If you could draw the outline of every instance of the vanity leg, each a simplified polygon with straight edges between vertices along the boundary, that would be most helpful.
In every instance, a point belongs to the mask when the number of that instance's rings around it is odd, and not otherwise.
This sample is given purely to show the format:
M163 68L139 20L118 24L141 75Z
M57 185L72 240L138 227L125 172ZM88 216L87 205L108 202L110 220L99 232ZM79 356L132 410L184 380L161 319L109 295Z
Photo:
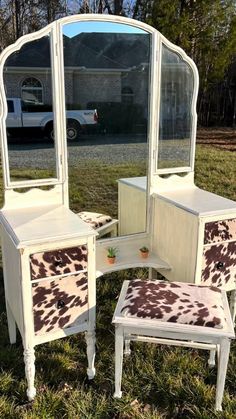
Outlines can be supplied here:
M27 384L28 382L27 394L29 401L33 400L36 394L36 388L34 387L35 369L35 352L33 346L32 348L28 348L24 350L25 373L26 374Z
M95 341L96 343L95 335L95 331L89 331L85 333L85 337L87 345L87 350L88 366L87 371L88 379L93 379L95 375L95 369L94 365L95 357Z
M233 322L234 323L235 323L236 311L236 290L232 290L234 291L231 291L230 300L230 309Z
M16 323L10 307L7 301L6 302L6 308L7 316L8 328L10 343L13 344L16 342Z

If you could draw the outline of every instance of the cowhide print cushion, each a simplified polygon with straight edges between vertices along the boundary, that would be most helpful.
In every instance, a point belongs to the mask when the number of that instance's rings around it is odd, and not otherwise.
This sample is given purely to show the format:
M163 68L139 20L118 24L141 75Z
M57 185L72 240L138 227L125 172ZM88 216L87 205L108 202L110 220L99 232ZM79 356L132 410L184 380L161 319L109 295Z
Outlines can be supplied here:
M88 297L87 274L83 273L49 281L42 281L32 284L33 312L34 316L34 327L36 335L42 335L56 330L74 326L88 319Z
M229 242L227 243L208 246L204 247L203 255L202 270L201 279L204 284L208 286L213 285L226 290L230 290L235 289L236 285L236 242Z
M236 218L233 219L225 220L206 223L205 225L204 238L204 244L213 243L230 240L235 239L236 241Z
M177 282L173 283L169 283L164 281L135 279L130 281L125 299L121 311L122 315L126 317L133 317L143 319L153 319L165 322L177 323L202 326L218 328L220 329L224 327L226 323L222 301L221 291L214 287L207 287Z
M32 280L64 274L71 273L78 271L85 270L87 267L87 246L83 245L81 246L73 247L69 248L50 251L37 253L30 256L30 260L31 278Z
M108 215L92 212L87 212L83 211L85 212L79 212L78 215L81 219L87 223L93 228L95 229L103 226L112 221L112 218Z

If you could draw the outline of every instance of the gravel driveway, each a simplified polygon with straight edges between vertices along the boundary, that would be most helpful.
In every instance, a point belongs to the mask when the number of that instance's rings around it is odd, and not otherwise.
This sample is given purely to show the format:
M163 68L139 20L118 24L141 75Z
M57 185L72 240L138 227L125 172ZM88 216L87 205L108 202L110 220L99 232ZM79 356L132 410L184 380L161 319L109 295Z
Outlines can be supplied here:
M143 161L147 159L147 145L144 136L139 135L137 136L85 136L75 143L68 143L69 166L75 166L84 161L98 160L103 163L126 163L134 161ZM10 143L9 152L10 168L37 168L46 169L54 166L55 159L54 148L52 144L45 140L41 141L38 139L34 143L27 141L23 143L19 144L16 139Z

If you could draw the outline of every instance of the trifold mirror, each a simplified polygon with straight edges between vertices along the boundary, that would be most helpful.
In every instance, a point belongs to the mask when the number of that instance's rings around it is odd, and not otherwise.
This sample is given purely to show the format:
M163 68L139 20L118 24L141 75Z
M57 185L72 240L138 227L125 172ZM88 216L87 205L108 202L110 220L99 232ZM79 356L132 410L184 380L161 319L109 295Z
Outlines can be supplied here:
M82 212L96 213L108 215L113 221L114 229L109 233L121 236L147 231L147 214L149 205L148 188L152 182L148 177L161 174L193 171L194 141L196 122L195 110L197 90L196 74L192 63L180 48L174 46L152 28L140 23L121 18L94 16L90 19L88 15L63 19L52 24L40 32L26 37L9 48L2 69L5 98L2 102L6 117L2 125L4 144L5 186L10 189L31 186L50 186L67 183L67 170L63 165L68 155L69 199L70 208L77 213ZM67 152L65 145L67 136Z

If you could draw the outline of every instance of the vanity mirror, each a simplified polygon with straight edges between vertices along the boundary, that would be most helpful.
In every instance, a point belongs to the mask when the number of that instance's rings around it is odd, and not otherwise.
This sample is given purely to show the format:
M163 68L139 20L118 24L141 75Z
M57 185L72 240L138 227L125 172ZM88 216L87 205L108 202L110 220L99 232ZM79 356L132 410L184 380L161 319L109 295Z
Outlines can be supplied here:
M68 143L69 189L71 193L70 207L76 211L87 211L94 213L108 214L112 219L117 221L112 233L118 236L146 232L148 158L149 154L149 115L151 92L151 34L140 28L125 24L106 21L93 21L66 23L62 28L63 37L65 92L66 111L70 109L87 109L88 112L96 109L98 117L98 124L89 126L83 126L73 121L69 122L73 129L79 131L73 140ZM77 195L74 182L77 186Z
M1 87L4 91L2 97L4 108L3 132L4 146L4 156L3 163L5 167L5 182L9 188L14 187L18 188L38 184L54 184L58 182L60 176L57 162L58 158L58 149L53 141L46 141L50 128L54 126L55 110L53 98L54 83L52 65L53 67L51 32L47 34L19 45L17 49L9 48L2 70L2 82Z

